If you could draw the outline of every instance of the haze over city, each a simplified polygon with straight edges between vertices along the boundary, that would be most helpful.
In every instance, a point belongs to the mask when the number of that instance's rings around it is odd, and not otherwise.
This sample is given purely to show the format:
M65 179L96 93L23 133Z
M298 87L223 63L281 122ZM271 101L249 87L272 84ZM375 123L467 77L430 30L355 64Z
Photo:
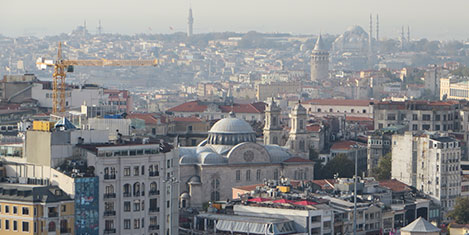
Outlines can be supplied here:
M351 25L367 26L369 13L379 14L381 18L381 33L384 38L398 37L402 25L412 27L412 37L444 40L468 38L467 25L469 17L466 11L469 7L469 1L459 0L440 1L436 0L401 0L391 1L357 0L344 1L340 0L324 1L300 0L287 1L273 0L239 0L235 1L219 0L195 0L190 2L186 0L137 0L133 1L123 0L112 1L108 0L83 0L75 2L55 0L43 1L27 0L23 1L3 1L0 10L0 33L9 36L39 36L59 34L70 31L85 20L91 32L97 27L98 21L102 21L105 32L126 34L147 33L171 33L179 31L185 31L187 14L187 10L191 4L196 20L194 26L195 33L218 32L232 31L237 32L245 32L253 30L263 32L283 32L297 34L316 34L320 32L338 35Z

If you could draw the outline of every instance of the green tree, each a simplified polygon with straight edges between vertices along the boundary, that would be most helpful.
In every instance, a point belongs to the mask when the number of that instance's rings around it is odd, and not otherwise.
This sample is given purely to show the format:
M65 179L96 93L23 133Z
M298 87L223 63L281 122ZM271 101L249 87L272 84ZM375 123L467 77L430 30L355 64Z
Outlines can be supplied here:
M322 175L322 169L323 167L321 163L322 163L322 161L319 157L319 153L312 148L310 148L309 151L309 160L313 161L315 163L314 166L314 179L322 179L321 173Z
M465 197L460 197L456 199L456 202L453 210L448 213L448 217L452 218L453 219L459 224L468 224L469 222L469 198Z
M345 154L340 154L336 156L331 160L322 168L321 173L321 178L324 179L330 179L334 177L334 173L335 175L337 172L339 177L344 177L348 178L353 177L355 169L354 168L354 162L348 158Z
M372 170L371 175L376 178L374 179L381 180L387 180L391 178L392 158L392 157L391 153L388 153L380 159L378 163L378 167L373 169Z

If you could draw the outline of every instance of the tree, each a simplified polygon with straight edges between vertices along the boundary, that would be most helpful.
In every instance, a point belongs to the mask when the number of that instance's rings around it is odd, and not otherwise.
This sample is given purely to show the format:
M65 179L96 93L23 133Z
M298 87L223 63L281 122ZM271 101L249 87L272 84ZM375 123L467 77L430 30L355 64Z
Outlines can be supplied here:
M336 156L325 165L321 171L321 178L324 179L330 179L334 177L334 174L338 173L338 176L341 177L349 178L353 177L355 169L354 168L354 162L348 158L345 154L339 154Z
M315 149L311 147L309 150L309 160L313 161L315 163L314 166L314 179L322 179L322 178L321 174L323 166L321 165L322 161L319 157L319 153L314 150Z
M448 217L452 218L459 224L468 224L469 222L469 198L465 197L460 197L456 199L456 202L453 210L448 213Z
M392 157L391 153L388 153L380 159L378 163L378 167L373 169L372 170L371 175L376 178L374 179L381 180L387 180L391 178L392 158Z

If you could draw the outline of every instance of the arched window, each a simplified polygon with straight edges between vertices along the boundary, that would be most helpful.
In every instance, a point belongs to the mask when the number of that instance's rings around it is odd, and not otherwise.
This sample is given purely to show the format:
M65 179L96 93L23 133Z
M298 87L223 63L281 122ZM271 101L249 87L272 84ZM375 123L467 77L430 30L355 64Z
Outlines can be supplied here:
M130 184L124 184L123 189L123 193L124 197L129 197L131 193L131 188Z
M301 131L304 127L303 126L303 120L300 120L299 123L299 128Z
M55 232L56 231L56 227L55 222L50 221L52 222L49 223L48 230L50 232Z
M109 169L110 168L106 167L104 169L104 174L105 176L109 175Z
M272 126L277 126L277 119L278 118L274 117L272 119Z
M256 180L259 181L261 180L261 171L259 168L256 172Z
M250 177L250 172L252 171L248 170L246 172L246 181L250 181L251 180Z
M150 185L150 193L153 193L157 191L157 183L156 182L152 182Z
M278 140L277 136L274 136L273 139L272 143L274 144L278 144Z
M138 182L134 183L133 188L133 195L136 196L140 196L140 184L141 183Z
M220 195L219 191L220 181L218 178L216 178L211 181L212 192L211 193L211 201L216 201L220 200Z

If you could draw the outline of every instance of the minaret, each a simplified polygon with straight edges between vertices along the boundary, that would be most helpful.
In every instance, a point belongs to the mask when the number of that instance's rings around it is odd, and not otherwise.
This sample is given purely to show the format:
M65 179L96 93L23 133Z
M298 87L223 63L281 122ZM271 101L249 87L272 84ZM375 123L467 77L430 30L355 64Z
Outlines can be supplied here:
M274 144L278 145L282 145L285 143L282 139L282 128L280 122L280 115L281 111L280 107L276 104L273 97L272 97L267 101L267 105L265 111L265 123L263 131L264 137L264 144L267 145Z
M380 41L379 40L379 16L377 13L376 18L376 42Z
M306 130L307 120L307 114L306 110L299 101L298 104L293 107L290 117L291 122L288 143L289 147L292 152L297 154L303 157L308 157L309 149L308 134Z
M406 38L405 37L404 26L402 26L401 31L400 44L401 50L403 50L405 46L405 42Z
M190 8L189 11L188 22L187 37L192 37L193 33L193 26L194 18L193 20L192 8Z
M368 47L368 63L369 69L372 69L374 65L373 60L373 31L372 14L370 14L369 30Z
M408 26L407 29L407 42L410 42L411 41L410 34L410 26Z
M102 34L102 30L103 28L102 27L101 20L99 20L97 30L98 31L98 35L101 35Z
M329 54L327 50L326 50L320 33L317 40L314 48L311 55L311 80L314 81L323 81L328 79L329 77Z

